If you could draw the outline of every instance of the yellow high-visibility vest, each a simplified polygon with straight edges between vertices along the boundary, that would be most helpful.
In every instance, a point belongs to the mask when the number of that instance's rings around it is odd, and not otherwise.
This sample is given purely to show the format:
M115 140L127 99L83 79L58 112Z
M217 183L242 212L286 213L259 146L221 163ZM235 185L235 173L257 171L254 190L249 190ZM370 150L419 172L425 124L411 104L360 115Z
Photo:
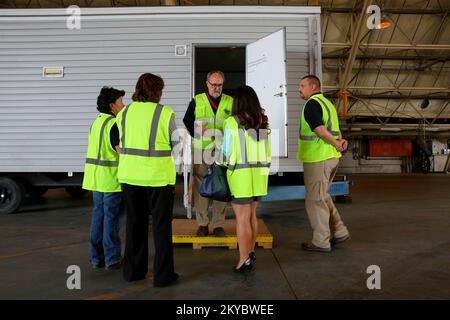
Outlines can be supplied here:
M341 153L337 151L335 147L318 137L310 127L305 118L304 113L305 108L303 108L301 115L300 122L299 137L298 144L297 159L304 162L318 162L333 158L337 158L341 157ZM322 119L328 131L337 139L339 136L339 124L337 112L333 104L321 94L315 94L309 98L305 105L312 99L316 100L322 108Z
M225 94L222 95L216 114L214 114L206 93L196 95L194 98L195 102L195 119L196 125L206 124L208 129L212 130L213 129L219 130L223 133L223 122L231 115L233 102L233 98ZM216 137L212 134L215 133L210 131L211 135L200 136L194 132L193 145L194 148L203 150L213 148Z
M172 151L171 140L169 129L171 118L175 116L174 112L170 107L151 102L133 102L122 110L117 116L117 123L119 128L120 140L120 158L118 172L118 176L119 182L139 186L163 186L175 184L176 174L174 160L171 153Z
M227 138L231 138L231 153L226 162L228 168L227 173L227 179L230 189L231 194L236 198L262 196L267 194L269 169L271 160L270 137L267 130L260 130L260 139L256 140L249 135L249 131L239 125L239 119L235 116L227 119L224 124L226 129Z
M110 141L110 131L116 122L116 118L112 115L101 113L94 122L91 127L89 138L87 154L82 188L88 190L100 192L120 192L121 190L117 175L119 158L117 152L112 147Z

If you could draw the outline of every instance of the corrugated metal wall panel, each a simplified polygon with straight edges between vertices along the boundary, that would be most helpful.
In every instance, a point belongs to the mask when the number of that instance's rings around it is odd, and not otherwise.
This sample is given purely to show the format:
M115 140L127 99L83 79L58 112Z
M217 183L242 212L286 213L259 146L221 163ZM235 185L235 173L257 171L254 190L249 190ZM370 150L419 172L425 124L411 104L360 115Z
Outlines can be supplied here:
M176 113L177 125L182 127L182 118L192 95L191 82L191 44L243 44L253 42L285 26L287 31L288 97L288 146L289 159L281 159L282 171L296 171L300 168L295 160L298 131L298 121L301 102L297 90L299 77L309 72L308 24L307 16L280 20L269 16L265 19L251 18L241 19L224 17L219 20L215 18L161 18L157 16L141 19L130 16L119 19L82 20L82 30L67 30L64 21L0 21L0 134L0 172L14 171L23 172L82 172L89 127L97 113L95 109L96 98L101 87L107 84L127 91L125 102L129 103L137 79L144 71L160 74L166 83L162 102L172 107ZM41 78L42 66L64 66L64 77L59 79ZM187 57L174 57L174 48L176 44L188 45Z

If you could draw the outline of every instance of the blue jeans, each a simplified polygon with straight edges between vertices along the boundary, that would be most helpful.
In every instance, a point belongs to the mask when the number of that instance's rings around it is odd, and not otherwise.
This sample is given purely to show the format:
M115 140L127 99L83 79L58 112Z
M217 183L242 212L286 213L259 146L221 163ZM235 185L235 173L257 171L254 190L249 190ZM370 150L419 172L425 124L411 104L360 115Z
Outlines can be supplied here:
M90 234L90 259L92 264L109 266L118 262L121 261L121 243L119 235L120 225L120 218L123 212L123 207L122 192L107 193L97 192L93 191L93 210Z

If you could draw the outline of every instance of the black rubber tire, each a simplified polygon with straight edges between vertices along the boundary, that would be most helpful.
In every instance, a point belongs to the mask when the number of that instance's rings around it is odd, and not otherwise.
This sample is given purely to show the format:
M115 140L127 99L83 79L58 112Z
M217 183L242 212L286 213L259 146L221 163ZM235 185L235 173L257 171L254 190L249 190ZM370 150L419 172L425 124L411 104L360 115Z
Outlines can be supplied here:
M27 193L32 197L40 197L44 195L48 190L48 188L46 187L30 187L29 189L28 187Z
M25 190L21 182L15 180L8 177L0 177L0 214L8 214L16 212L20 207L25 197Z
M88 192L88 191L77 186L72 186L74 187L65 187L66 192L73 198L76 199L80 199L84 197Z

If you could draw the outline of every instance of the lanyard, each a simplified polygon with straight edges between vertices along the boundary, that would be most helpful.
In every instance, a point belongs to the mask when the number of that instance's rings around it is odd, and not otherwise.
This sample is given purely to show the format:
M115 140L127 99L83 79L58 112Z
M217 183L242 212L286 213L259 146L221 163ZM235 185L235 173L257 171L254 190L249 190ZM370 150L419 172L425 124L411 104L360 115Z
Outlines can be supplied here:
M206 94L209 101L212 107L216 110L218 109L218 108L215 103L214 103L209 95L210 94Z

